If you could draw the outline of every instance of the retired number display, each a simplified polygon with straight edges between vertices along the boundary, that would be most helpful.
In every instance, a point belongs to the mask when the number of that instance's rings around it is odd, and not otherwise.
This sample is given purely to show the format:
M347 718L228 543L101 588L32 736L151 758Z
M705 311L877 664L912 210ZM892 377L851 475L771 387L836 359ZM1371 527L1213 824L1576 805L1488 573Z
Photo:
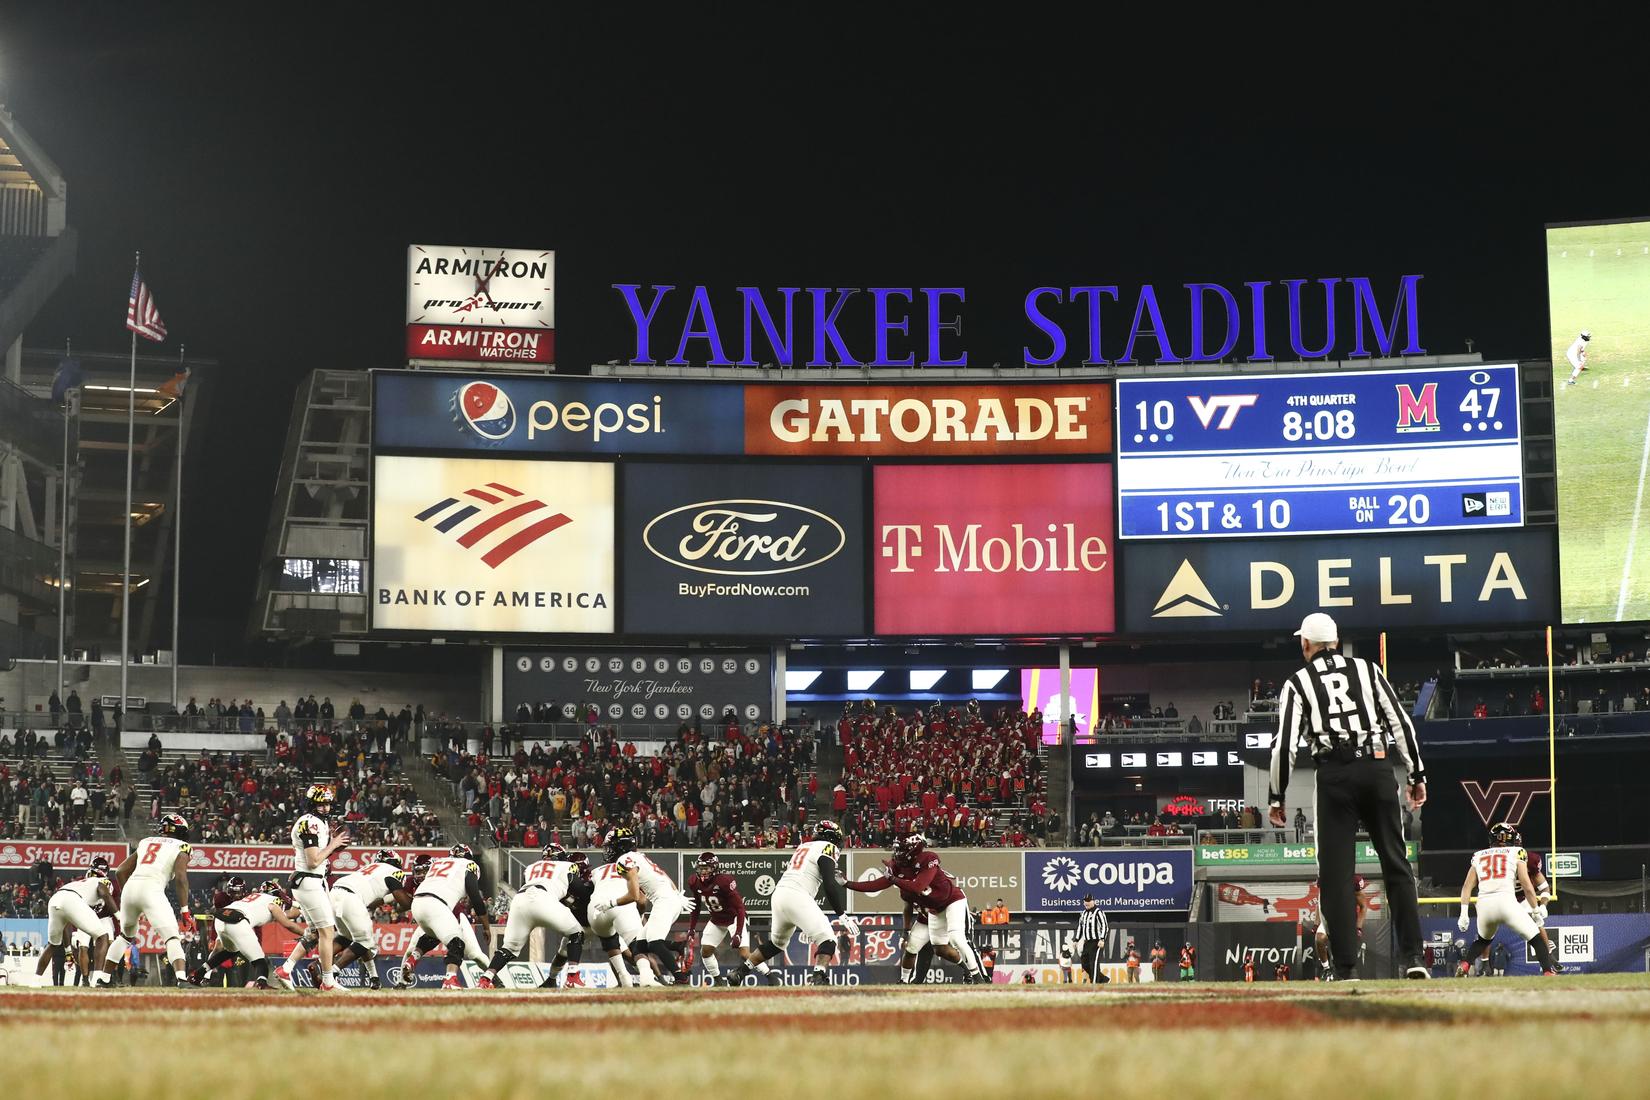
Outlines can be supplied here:
M1354 533L1520 526L1524 519L1519 381L1516 363L1403 370L1118 380L1116 420L1119 535L1125 539L1201 538Z

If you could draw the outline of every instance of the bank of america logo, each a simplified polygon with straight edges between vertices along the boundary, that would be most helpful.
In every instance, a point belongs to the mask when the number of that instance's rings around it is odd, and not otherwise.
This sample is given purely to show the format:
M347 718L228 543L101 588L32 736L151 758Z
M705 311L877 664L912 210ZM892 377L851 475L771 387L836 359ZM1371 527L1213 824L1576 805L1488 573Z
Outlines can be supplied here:
M521 491L498 482L493 482L467 490L459 496L448 497L418 513L415 517L419 522L431 523L437 532L454 534L459 545L467 550L486 544L480 560L493 569L545 536L572 521L562 513L547 514L548 505L536 499L526 499Z
M1157 601L1153 613L1152 618L1189 617L1221 617L1223 613L1206 585L1190 564L1189 559L1183 559L1182 563Z

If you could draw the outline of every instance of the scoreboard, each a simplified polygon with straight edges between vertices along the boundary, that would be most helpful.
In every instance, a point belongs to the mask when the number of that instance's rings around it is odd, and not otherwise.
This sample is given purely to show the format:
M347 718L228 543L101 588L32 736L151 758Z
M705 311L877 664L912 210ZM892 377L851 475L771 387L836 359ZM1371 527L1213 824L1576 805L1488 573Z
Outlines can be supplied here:
M1121 539L1220 538L1517 527L1524 519L1519 379L1516 363L1376 371L1120 380L1116 383L1118 522Z

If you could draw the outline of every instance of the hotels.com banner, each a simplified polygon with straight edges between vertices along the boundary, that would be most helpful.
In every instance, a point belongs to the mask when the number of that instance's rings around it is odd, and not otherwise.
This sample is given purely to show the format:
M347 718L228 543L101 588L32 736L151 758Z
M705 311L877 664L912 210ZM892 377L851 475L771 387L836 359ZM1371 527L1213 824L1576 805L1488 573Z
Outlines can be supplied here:
M874 470L874 632L891 635L983 635L1102 634L1114 632L1112 469L1103 463L981 466L881 466Z
M745 387L745 453L755 455L921 456L1034 455L1105 455L1112 445L1111 387L1103 383L1075 383L984 385L749 385Z

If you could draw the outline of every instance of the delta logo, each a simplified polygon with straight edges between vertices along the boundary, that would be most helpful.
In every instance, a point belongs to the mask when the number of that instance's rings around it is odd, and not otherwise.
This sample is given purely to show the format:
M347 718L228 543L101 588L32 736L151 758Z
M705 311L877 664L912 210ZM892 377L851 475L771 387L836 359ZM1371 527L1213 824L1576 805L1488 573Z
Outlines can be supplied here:
M510 437L516 427L517 415L510 397L495 384L483 381L471 381L459 387L450 403L454 420L462 431L472 434L486 443L497 445Z
M540 500L527 498L521 491L500 482L491 482L464 491L461 495L447 497L416 514L414 518L444 535L451 534L461 548L478 550L482 562L494 570L535 542L573 521L566 514L549 512L549 506Z
M1152 618L1217 617L1222 617L1224 611L1216 602L1208 587L1192 566L1189 559L1184 559L1154 606Z

